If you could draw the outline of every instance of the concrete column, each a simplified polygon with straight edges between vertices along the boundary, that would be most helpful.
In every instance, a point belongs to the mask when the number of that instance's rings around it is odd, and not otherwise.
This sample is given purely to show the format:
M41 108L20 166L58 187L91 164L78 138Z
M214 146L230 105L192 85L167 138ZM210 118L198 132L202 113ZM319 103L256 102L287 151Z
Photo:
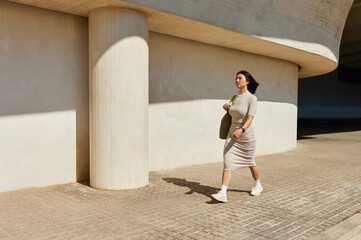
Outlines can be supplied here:
M90 185L96 188L112 190L130 189L145 186L148 182L148 54L148 27L147 16L143 13L131 9L113 8L101 8L90 11L89 16L89 34L90 104Z

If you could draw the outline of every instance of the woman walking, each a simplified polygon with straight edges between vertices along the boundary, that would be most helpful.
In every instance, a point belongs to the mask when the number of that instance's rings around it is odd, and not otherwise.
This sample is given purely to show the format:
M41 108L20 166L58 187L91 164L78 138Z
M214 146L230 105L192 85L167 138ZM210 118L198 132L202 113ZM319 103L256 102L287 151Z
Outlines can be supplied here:
M254 94L259 84L254 79L248 71L241 71L237 73L235 81L236 85L240 92L232 98L234 100L229 104L224 104L223 107L227 112L228 109L232 119L232 123L229 130L228 135L225 141L223 156L224 156L224 165L221 190L216 193L211 195L212 198L221 202L227 202L227 189L230 183L232 170L235 170L239 168L249 167L251 171L254 181L254 185L251 190L251 196L259 195L263 190L260 181L259 170L254 159L256 143L255 133L252 125L251 124L256 112L257 106L257 98Z

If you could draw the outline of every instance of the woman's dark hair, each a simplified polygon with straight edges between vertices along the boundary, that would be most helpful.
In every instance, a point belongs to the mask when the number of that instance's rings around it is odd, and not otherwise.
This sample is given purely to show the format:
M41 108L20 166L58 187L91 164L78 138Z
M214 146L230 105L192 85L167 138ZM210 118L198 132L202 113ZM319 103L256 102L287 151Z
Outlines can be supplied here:
M239 74L243 74L248 82L249 82L248 87L248 91L252 93L253 94L255 93L257 88L259 85L259 83L254 79L250 73L244 70L240 71L235 75L237 76Z

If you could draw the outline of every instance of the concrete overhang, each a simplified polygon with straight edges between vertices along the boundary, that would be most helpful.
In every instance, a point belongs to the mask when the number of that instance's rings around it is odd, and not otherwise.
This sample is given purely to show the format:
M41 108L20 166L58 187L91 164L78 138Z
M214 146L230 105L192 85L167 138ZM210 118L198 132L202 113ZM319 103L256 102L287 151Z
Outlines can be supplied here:
M197 0L79 0L8 0L13 2L70 14L87 17L90 10L102 7L121 7L134 9L148 13L149 29L150 31L223 47L239 50L292 62L299 65L299 78L321 75L335 69L338 65L339 49L343 28L349 11L354 0L340 0L336 1L316 0L290 1L281 0L275 1L263 1L245 0L241 1Z

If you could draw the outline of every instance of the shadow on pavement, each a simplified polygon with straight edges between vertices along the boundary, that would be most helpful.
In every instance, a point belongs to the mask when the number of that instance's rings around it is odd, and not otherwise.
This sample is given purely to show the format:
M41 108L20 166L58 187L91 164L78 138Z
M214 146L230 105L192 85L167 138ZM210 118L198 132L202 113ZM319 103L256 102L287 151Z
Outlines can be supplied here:
M312 135L343 132L360 131L361 129L361 120L355 120L351 121L351 120L330 119L316 120L318 119L306 120L300 120L299 118L297 129L297 140L306 139L315 139Z
M202 185L198 182L189 181L185 179L177 178L161 178L165 181L169 183L173 183L175 185L183 187L188 187L189 191L184 194L189 195L195 193L201 194L205 196L210 198L210 201L206 202L208 204L216 204L221 202L216 201L211 198L211 194L215 193L220 189L218 188ZM250 194L250 191L241 190L235 189L228 189L228 191L237 192L245 192Z

